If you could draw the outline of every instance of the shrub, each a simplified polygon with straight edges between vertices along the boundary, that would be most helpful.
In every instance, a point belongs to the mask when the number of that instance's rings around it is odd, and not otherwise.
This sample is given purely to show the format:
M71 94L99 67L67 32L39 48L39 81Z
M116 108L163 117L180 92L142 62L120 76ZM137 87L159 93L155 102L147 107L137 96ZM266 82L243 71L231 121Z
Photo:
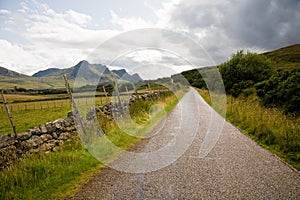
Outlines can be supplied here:
M284 113L294 113L299 114L300 110L300 84L299 86L300 80L300 69L294 69L290 71L284 70L286 71L279 71L267 80L264 81L255 85L256 86L257 94L261 99L264 106L271 107L275 106L279 107L283 109Z
M245 55L243 51L240 51L232 56L230 60L220 65L219 69L222 76L226 91L230 94L236 97L237 96L242 93L243 90L252 87L257 83L265 80L269 78L272 74L272 62L267 58L265 56L254 53L249 52Z

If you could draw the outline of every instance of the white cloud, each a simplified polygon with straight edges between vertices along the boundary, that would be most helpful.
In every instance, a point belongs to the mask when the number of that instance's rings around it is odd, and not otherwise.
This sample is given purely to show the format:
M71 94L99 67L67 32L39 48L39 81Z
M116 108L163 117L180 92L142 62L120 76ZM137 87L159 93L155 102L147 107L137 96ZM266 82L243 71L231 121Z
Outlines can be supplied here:
M142 28L149 28L154 26L155 25L150 22L145 20L140 17L123 17L123 18L119 16L113 11L111 11L111 20L112 24L119 25L122 29L123 31L127 31Z
M35 71L36 66L45 68L45 67L49 66L46 59L43 58L37 55L32 54L27 51L25 51L23 47L18 45L14 45L5 40L0 40L0 56L1 54L0 66L7 67L12 70L22 73L29 74Z
M10 11L4 9L0 9L0 13L1 15L5 15L10 14Z
M119 33L119 31L113 30L95 30L87 28L92 19L91 16L71 10L68 10L62 13L57 13L47 5L33 1L26 1L21 4L21 8L16 13L8 13L8 18L6 21L6 26L4 29L18 35L28 42L18 49L15 45L13 49L7 44L0 44L6 48L11 48L11 53L15 56L9 56L9 60L4 57L8 57L4 50L0 52L0 58L6 62L2 62L3 67L8 67L27 74L31 74L39 70L46 68L46 65L41 66L41 63L36 61L47 61L47 65L55 66L61 68L69 67L74 65L82 59L86 59L93 49L109 38ZM23 63L27 63L27 60L31 67L28 71L28 66ZM21 57L24 62L19 62Z
M84 25L83 26L87 24L91 21L92 18L88 15L77 12L72 10L68 10L65 15L67 20L69 19L70 22L73 23L80 25Z
M175 29L173 28L177 29L173 25L171 17L172 17L174 11L182 0L167 0L162 3L162 7L159 9L153 9L153 11L156 15L158 20L156 24L156 27L160 28L164 28Z
M125 56L130 59L131 59L136 62L145 63L157 63L161 61L162 61L162 52L157 50L153 50L146 49L142 50L137 50L130 53Z

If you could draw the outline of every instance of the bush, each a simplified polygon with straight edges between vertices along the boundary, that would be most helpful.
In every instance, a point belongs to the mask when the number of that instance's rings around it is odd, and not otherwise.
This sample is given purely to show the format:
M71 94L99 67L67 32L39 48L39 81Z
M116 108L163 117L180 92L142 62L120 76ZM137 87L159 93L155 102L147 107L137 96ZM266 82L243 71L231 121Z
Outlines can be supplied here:
M300 84L299 86L300 80L300 69L294 69L290 71L284 70L286 71L279 71L276 73L269 79L257 84L256 85L257 94L262 101L264 106L271 107L275 106L283 109L284 113L294 113L299 114L300 110Z
M257 83L263 81L267 79L271 76L273 71L272 66L272 62L267 58L265 56L254 53L250 53L244 54L244 51L240 51L234 54L230 60L220 65L219 68L227 93L232 95L236 97L237 96L242 93L243 90L253 87Z

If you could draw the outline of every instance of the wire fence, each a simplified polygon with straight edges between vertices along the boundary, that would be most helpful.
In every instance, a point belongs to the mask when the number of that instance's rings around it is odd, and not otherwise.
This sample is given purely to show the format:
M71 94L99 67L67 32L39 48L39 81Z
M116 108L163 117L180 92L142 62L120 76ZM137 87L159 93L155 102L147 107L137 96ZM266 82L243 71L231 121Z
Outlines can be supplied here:
M24 102L12 103L8 103L8 106L11 112L20 111L40 110L42 110L52 108L57 108L66 107L70 106L70 102L69 99L63 99L61 100L52 100L44 101ZM107 97L96 97L94 98L90 97L88 98L76 98L75 100L77 105L90 105L93 103L97 106L105 104L114 99L110 97L106 98ZM6 112L4 107L1 103L0 108L0 112L2 113Z

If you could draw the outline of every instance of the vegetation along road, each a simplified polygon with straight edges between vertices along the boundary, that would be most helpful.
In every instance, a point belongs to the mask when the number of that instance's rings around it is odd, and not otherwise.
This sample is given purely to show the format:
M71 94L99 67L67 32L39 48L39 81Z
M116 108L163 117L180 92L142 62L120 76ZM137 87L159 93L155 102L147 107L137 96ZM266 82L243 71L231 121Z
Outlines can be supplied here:
M209 126L211 117L216 115L212 109L203 101L196 91L193 89L184 96L162 124L158 125L160 131L150 139L144 139L131 150L135 152L154 152L165 147L174 145L175 148L160 155L152 154L146 154L144 162L137 163L137 161L125 162L129 159L126 154L111 165L126 168L128 172L118 171L112 168L106 168L87 183L71 199L300 199L300 173L283 162L275 155L264 149L229 123L225 122L218 141L215 146L205 158L199 157L199 152ZM174 157L174 162L160 169L151 171L151 167L155 168L160 165L165 165L164 160ZM177 152L188 143L192 139L191 146L176 160ZM144 167L146 173L132 173L138 164ZM149 159L153 159L152 165L148 164ZM185 121L189 122L190 126L186 126ZM175 143L171 144L172 138ZM191 134L196 130L196 134Z

